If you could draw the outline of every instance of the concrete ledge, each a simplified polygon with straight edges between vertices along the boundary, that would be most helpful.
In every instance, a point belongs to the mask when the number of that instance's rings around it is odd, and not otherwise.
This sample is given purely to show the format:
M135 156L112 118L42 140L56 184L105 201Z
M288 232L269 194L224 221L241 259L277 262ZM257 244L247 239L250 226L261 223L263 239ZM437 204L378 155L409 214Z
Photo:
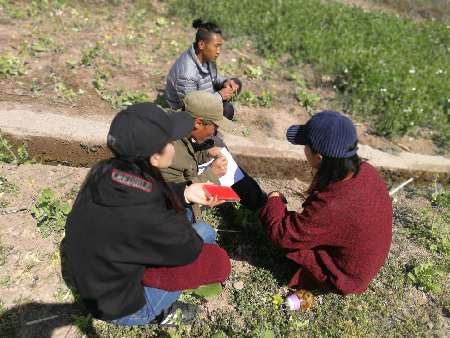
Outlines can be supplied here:
M13 109L0 111L0 131L15 143L26 142L31 156L48 163L62 163L75 166L89 166L101 159L109 157L110 153L106 146L106 137L112 117L95 116L88 118L67 115L59 113L36 112L27 107L18 107ZM290 179L296 177L300 179L310 179L311 175L301 146L294 146L285 141L268 138L256 141L254 139L230 134L224 134L225 141L241 166L253 175L263 177ZM441 182L448 183L450 178L450 160L440 156L432 156L402 152L395 154L389 154L362 144L358 153L390 178L397 179L413 176L422 181L430 181L438 177Z

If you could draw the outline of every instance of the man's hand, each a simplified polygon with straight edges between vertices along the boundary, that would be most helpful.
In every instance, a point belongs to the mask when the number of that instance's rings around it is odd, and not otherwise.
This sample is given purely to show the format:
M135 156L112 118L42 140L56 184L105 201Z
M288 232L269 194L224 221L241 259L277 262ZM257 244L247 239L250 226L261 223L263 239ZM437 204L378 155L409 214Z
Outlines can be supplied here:
M225 86L220 90L219 91L220 95L221 95L223 100L227 101L227 100L231 99L234 94L234 92L231 86Z
M224 155L221 152L222 147L213 147L208 150L208 155L211 157L218 157Z
M224 157L226 156L218 156L211 164L211 169L215 176L217 177L221 177L225 175L227 171L227 159Z
M232 79L230 79L225 81L223 87L228 87L232 89L233 93L233 96L239 89L239 85Z
M219 205L226 201L220 200L216 197L208 197L205 192L203 188L204 184L212 184L210 183L194 183L186 187L184 192L184 196L187 202L212 207Z

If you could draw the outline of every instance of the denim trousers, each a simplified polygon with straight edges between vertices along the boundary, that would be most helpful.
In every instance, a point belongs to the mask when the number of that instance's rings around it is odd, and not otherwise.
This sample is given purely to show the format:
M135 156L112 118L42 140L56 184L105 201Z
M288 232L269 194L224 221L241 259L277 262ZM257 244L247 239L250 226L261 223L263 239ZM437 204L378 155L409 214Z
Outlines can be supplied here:
M162 289L147 287L144 286L144 295L147 303L138 311L130 315L111 321L114 324L123 326L144 325L151 321L162 312L170 307L181 295L182 291L167 291ZM191 225L194 226L193 227L205 243L213 244L216 240L216 232L210 225L204 222L198 222Z

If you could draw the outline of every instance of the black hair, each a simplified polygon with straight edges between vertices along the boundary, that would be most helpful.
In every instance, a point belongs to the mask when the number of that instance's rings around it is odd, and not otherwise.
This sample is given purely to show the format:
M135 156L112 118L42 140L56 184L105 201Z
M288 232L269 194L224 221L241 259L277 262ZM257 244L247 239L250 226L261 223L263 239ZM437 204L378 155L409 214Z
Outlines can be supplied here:
M93 190L93 194L97 194L97 184L105 174L113 168L130 173L148 180L156 181L162 190L167 200L169 207L173 208L177 212L186 212L181 202L167 183L163 177L159 168L152 166L148 158L142 157L131 159L116 156L107 160L100 161L100 162L93 166L82 185L81 190L85 188L89 184Z
M199 41L204 40L203 41L207 42L211 39L211 35L214 34L218 34L222 35L222 32L220 28L213 22L209 21L205 21L201 19L195 19L192 24L193 28L197 29L194 45L196 49L197 48Z
M335 158L322 155L322 159L318 170L314 176L311 184L308 190L309 193L316 191L320 192L326 189L329 184L343 180L351 173L356 176L359 172L360 166L363 161L356 153L355 155L349 158ZM357 142L347 150L351 151L357 148ZM309 146L314 154L318 153L313 147Z

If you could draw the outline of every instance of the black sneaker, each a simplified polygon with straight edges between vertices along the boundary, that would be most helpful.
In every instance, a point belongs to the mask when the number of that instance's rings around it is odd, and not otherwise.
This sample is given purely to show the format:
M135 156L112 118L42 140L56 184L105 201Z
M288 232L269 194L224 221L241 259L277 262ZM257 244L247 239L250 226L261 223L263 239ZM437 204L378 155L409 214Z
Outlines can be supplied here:
M188 325L192 324L195 318L198 308L196 305L177 301L166 310L161 313L157 318L159 325L163 327L174 327L180 324Z

